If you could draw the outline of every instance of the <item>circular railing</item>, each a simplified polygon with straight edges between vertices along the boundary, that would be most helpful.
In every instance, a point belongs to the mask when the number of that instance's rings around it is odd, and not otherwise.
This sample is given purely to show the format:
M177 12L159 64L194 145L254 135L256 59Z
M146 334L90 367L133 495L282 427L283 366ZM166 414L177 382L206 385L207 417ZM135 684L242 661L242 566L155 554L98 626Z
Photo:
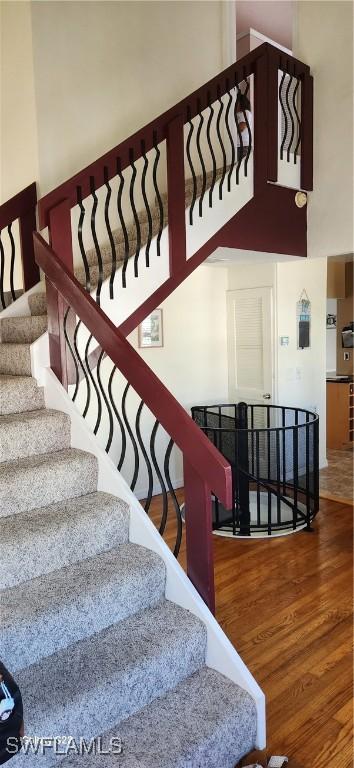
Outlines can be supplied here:
M311 530L311 523L318 510L319 502L319 419L316 413L300 408L271 405L238 403L234 404L196 406L192 408L192 417L207 436L230 463L232 470L234 503L232 510L226 510L213 496L213 528L216 533L227 536L265 536L285 534L304 528Z

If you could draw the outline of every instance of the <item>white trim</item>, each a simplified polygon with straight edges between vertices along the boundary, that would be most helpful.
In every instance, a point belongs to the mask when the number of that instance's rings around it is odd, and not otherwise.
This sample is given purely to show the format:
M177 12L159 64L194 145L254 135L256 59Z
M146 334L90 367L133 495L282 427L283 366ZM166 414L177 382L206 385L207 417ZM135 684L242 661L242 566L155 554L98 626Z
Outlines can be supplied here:
M225 69L236 61L236 0L223 0L221 12L222 14L222 68Z
M205 604L136 498L112 461L101 447L92 432L51 370L47 367L42 375L45 391L45 407L57 409L68 414L71 419L71 446L89 452L97 457L99 473L98 480L98 489L117 496L128 503L131 511L129 540L157 552L164 561L166 568L166 598L188 610L202 620L207 630L207 645L206 664L213 668L249 692L255 701L257 712L257 724L256 747L262 750L266 745L265 695Z
M251 28L247 31L236 35L236 41L248 36L252 36L258 38L262 43L266 42L277 48L282 51L292 56L292 50L289 49L283 46L272 39L264 35L253 28Z

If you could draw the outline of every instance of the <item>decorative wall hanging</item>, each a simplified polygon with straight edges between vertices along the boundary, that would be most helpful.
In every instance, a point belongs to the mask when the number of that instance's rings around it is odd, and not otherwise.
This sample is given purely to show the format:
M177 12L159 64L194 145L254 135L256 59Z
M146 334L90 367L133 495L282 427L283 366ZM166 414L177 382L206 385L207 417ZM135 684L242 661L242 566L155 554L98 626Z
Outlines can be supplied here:
M146 317L144 321L139 326L139 339L138 343L140 348L155 347L163 347L163 328L162 309L157 309Z
M297 303L297 348L302 349L310 347L310 337L311 315L311 303L305 289L304 288Z
M326 319L326 328L329 329L336 329L336 325L337 317L335 314L328 313Z

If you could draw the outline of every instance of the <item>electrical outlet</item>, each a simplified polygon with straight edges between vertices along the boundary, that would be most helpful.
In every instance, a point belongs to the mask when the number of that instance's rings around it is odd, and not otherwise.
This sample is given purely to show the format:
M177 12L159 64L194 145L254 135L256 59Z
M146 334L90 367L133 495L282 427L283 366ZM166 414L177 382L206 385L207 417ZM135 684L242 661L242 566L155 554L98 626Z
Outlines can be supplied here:
M344 357L344 361L349 361L350 359L350 353L348 352L344 352L343 357Z

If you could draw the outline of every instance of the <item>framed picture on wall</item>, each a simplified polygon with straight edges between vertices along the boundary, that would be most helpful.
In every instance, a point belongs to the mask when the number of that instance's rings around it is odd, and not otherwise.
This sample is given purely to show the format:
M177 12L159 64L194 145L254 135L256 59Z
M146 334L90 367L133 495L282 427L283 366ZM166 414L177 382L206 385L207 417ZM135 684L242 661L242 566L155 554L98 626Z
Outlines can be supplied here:
M149 315L145 319L139 326L138 333L138 343L140 348L149 348L163 347L163 318L162 309L160 308L154 311Z

